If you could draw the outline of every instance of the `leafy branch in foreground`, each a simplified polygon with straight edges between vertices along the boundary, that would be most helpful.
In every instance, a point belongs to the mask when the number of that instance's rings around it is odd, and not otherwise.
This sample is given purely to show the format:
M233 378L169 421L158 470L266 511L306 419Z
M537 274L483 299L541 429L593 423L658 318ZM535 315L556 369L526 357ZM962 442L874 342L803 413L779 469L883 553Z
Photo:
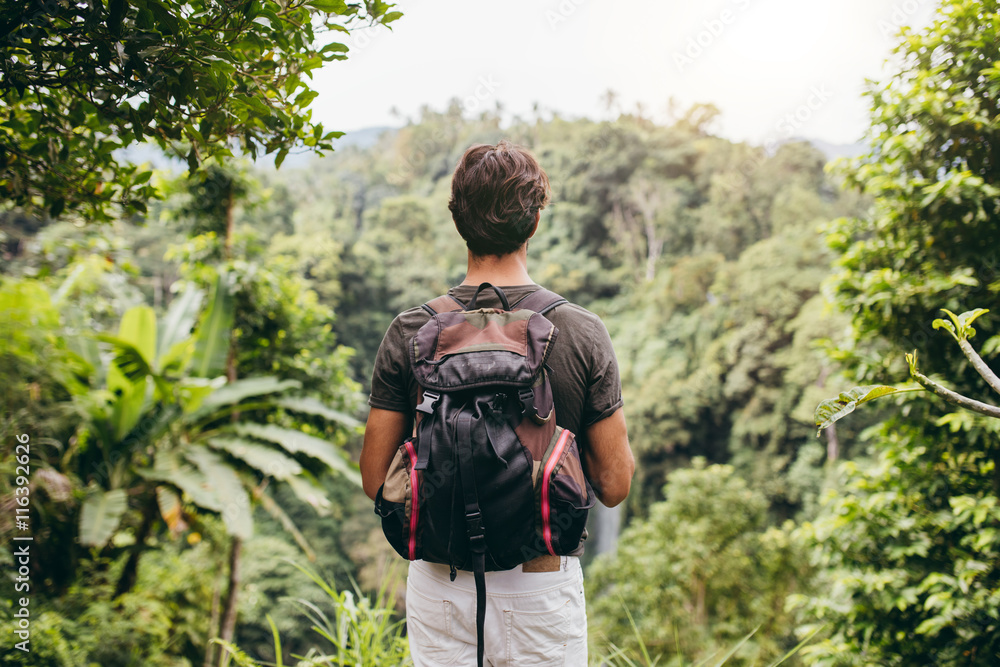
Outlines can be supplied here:
M1000 407L972 399L949 389L920 373L917 368L917 353L915 351L905 355L911 377L919 386L896 387L881 385L867 385L853 388L835 398L823 401L816 408L814 419L819 433L855 410L857 406L884 396L916 391L928 391L960 407L1000 420ZM946 309L942 309L950 319L936 319L933 324L934 329L945 329L955 340L978 374L1000 395L1000 379L973 348L968 340L977 334L971 323L990 311L980 308L957 315Z
M360 3L337 0L131 0L68 2L49 0L1 0L0 5L0 40L4 55L0 63L0 197L15 206L44 210L53 217L75 209L91 220L111 221L114 204L129 213L146 211L145 201L157 193L149 183L151 172L118 160L116 150L149 140L172 155L185 157L192 172L211 156L230 157L234 147L251 156L276 153L276 165L295 147L330 151L337 134L312 121L309 105L319 93L311 87L312 74L326 63L346 58L349 47L338 38L361 26L388 25L403 15L381 0Z

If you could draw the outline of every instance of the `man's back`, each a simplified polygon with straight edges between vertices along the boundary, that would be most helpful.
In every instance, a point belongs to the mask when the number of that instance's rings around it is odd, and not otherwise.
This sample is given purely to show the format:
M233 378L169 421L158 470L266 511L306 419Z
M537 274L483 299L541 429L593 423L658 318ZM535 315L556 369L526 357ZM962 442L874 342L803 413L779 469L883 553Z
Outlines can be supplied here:
M448 566L416 560L410 563L407 580L407 625L414 665L467 664L483 657L476 651L485 645L486 662L496 665L587 664L586 614L579 557L545 554L511 570L485 573L487 602L485 642L478 642L476 625L482 605L468 571L449 572ZM502 141L495 146L477 145L467 149L454 173L449 207L456 229L468 246L468 270L464 282L449 292L467 304L481 283L503 286L511 303L537 288L527 273L527 242L537 231L541 211L549 201L549 179L528 150ZM622 406L620 376L606 327L595 315L574 304L561 304L545 316L560 330L548 360L557 424L577 435L583 469L598 499L610 507L622 502L628 493L634 468ZM417 391L406 344L430 316L417 305L396 317L383 339L375 364L369 414L360 464L365 493L374 500L404 440L412 434ZM477 307L497 307L500 301L490 291L481 293Z
M567 303L558 306L545 315L560 331L548 362L555 401L557 423L575 434L581 439L586 427L609 416L622 406L621 386L612 344L605 325L595 314L575 304ZM416 408L417 386L410 367L407 343L430 316L418 306L401 313L391 325L376 360L372 381L371 406L381 409L412 412ZM537 284L501 287L511 304L541 287ZM447 292L467 304L476 292L474 285L458 285ZM483 307L501 307L499 299L490 289L481 293L477 305Z

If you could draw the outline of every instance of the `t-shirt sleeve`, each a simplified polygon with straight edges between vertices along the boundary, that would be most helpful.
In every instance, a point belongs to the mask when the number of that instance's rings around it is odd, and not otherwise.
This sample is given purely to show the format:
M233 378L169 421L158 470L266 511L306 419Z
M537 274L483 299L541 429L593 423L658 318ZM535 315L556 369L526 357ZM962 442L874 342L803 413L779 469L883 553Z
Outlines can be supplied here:
M582 420L583 426L589 426L610 416L623 405L621 380L619 368L609 333L602 321L596 320L591 340L593 341L592 354Z
M371 407L400 412L409 412L412 408L409 384L407 379L410 375L409 369L410 365L399 317L393 320L382 341L375 359L370 394L368 402Z

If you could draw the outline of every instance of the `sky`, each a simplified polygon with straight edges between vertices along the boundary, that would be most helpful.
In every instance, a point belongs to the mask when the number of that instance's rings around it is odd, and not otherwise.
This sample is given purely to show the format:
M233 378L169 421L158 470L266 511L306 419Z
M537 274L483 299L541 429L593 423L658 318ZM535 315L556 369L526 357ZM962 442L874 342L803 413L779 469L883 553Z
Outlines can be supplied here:
M634 112L640 104L646 115L659 122L670 122L670 99L680 111L695 103L712 103L722 111L712 130L729 139L762 144L795 136L849 145L860 140L867 125L868 103L862 96L865 78L883 79L899 25L923 26L930 22L937 0L634 0L617 3L575 0L400 0L395 7L405 15L388 27L366 27L341 37L350 48L348 60L330 63L314 76L313 118L329 128L347 131L376 126L399 126L418 117L422 106L444 111L450 99L458 97L468 116L501 105L504 118L532 118L536 104L545 118L557 111L562 117L615 118L620 111ZM617 93L617 105L608 110L606 91Z

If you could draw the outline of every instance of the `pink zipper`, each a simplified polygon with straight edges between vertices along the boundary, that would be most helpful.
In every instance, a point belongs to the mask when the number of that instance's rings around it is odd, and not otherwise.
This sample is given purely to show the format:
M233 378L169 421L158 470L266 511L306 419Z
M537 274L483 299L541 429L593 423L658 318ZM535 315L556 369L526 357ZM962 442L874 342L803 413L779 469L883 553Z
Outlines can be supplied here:
M552 542L552 537L550 519L551 510L549 496L550 477L559 460L570 435L570 431L563 430L544 469L542 481L541 498L541 506L544 540L550 554L556 555Z
M411 460L410 480L411 486L411 509L410 526L408 546L409 556L409 560L416 560L416 534L419 512L419 483L417 470L415 468L417 457L412 440L407 440L404 444Z

